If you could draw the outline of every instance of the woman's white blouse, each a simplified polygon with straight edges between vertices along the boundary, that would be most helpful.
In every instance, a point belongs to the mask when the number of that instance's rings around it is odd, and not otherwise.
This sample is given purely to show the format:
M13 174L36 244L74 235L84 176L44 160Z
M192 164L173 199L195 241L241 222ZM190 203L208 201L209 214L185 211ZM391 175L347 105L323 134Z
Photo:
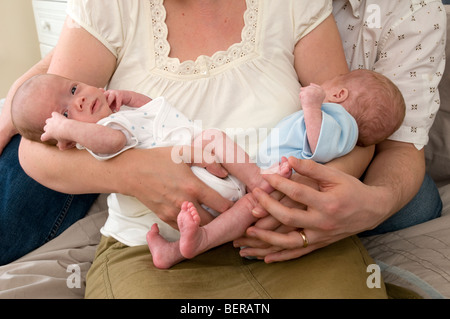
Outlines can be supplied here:
M267 0L246 0L247 9L244 15L245 26L242 31L242 41L233 45L226 51L217 52L212 56L200 56L194 61L185 61L181 63L178 59L169 57L170 45L167 40L168 31L165 22L166 13L162 0L69 0L68 11L70 17L104 44L117 58L117 68L109 84L109 88L134 90L154 98L162 95L188 117L195 120L204 128L219 128L236 137L236 141L249 151L251 156L256 155L256 146L279 120L300 109L299 94L300 86L294 66L294 47L298 41L312 30L332 13L332 0L283 0L279 1Z

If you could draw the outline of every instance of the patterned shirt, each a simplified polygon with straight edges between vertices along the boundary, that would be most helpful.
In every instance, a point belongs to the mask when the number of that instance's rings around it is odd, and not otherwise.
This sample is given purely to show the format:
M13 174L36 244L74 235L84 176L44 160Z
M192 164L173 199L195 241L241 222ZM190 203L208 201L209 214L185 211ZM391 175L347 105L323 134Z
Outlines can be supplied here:
M406 115L402 126L389 139L397 141L412 143L419 149L428 143L428 134L440 105L438 86L444 72L445 60L446 16L445 9L440 0L333 0L333 12L342 38L347 61L350 69L370 69L383 74L392 80L399 88L403 94L406 104Z

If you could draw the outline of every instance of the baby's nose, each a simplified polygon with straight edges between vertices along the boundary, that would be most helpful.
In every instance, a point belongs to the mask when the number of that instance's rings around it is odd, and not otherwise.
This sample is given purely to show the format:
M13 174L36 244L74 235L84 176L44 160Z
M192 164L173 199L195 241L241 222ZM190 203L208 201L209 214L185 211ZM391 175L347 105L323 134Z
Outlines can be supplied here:
M84 97L77 97L74 101L74 105L77 110L82 111L85 103L86 102L86 98Z

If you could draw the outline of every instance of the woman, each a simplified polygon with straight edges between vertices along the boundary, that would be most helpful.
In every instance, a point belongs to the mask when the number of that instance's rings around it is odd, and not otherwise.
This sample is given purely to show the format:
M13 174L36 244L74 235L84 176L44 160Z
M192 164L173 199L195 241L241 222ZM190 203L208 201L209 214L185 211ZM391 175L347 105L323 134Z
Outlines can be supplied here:
M69 16L47 71L101 87L108 84L110 88L140 91L153 97L163 95L182 109L189 117L202 120L205 127L252 129L269 128L283 117L299 108L298 95L300 84L319 83L338 74L348 72L339 36L331 12L331 1L300 1L296 0L277 2L267 0L175 1L69 1ZM152 267L148 250L141 247L127 247L111 238L103 238L88 279L87 297L255 297L385 297L385 289L371 290L366 286L366 265L372 262L356 239L349 238L306 258L268 266L262 262L242 260L235 249L228 245L175 267L172 275L164 276ZM193 178L188 166L169 162L170 149L132 150L110 161L99 163L84 152L64 152L23 140L20 147L20 159L27 173L45 185L63 192L74 193L116 192L134 196L166 221L174 225L182 201L187 200L223 211L231 204ZM331 164L359 177L370 159L371 150L357 149L348 157ZM103 282L102 267L107 267L111 281ZM202 220L205 224L212 218L203 210ZM304 234L297 233L297 240L303 244ZM342 287L349 283L355 283L350 290ZM342 281L343 274L353 277ZM255 150L249 145L250 155ZM40 66L47 69L44 61ZM357 261L349 264L347 260Z

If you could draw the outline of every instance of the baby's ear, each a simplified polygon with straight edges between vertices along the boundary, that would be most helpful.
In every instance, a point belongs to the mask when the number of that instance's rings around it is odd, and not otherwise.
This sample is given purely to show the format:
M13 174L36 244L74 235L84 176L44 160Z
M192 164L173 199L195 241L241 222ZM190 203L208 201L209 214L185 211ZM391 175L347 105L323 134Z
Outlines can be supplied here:
M336 89L336 91L332 93L329 97L329 101L332 102L337 103L341 103L345 101L348 97L349 93L347 88L339 88L341 89Z

